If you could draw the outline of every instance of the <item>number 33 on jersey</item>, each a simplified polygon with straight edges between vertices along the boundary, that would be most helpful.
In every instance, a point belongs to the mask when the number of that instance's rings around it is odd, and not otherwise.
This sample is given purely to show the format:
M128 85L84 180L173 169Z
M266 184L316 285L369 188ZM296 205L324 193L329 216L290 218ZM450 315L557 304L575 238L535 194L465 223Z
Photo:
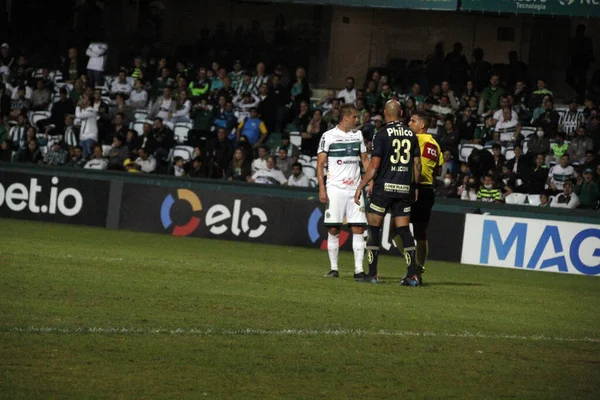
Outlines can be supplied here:
M394 122L388 124L377 132L373 138L372 147L372 157L379 157L381 160L381 166L375 179L374 191L381 190L389 195L406 195L410 193L410 185L412 184L414 175L414 157L420 157L420 151L419 142L416 134L411 130L400 122Z

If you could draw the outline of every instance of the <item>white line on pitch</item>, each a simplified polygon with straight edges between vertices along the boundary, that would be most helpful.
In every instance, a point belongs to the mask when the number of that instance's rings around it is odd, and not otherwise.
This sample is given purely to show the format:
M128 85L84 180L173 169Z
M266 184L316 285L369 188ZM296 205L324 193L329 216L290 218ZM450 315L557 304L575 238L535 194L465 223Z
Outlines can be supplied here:
M75 327L40 327L30 326L28 327L0 327L0 332L67 334L129 335L165 335L198 336L220 335L227 336L380 336L403 337L432 337L478 339L507 339L529 341L589 342L600 343L600 339L587 337L581 338L569 338L553 336L537 335L528 336L522 335L473 333L468 331L462 332L401 331L380 330L336 329L293 329L269 330L248 328L238 329L231 329L209 328L205 329L187 328L170 329L160 328Z

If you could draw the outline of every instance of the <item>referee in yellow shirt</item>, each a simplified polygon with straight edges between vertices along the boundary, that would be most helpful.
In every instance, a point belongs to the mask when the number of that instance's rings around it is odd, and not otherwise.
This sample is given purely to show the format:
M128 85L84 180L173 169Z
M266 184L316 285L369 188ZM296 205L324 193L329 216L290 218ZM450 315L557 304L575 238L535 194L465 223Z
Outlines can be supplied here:
M412 204L411 216L410 220L413 225L413 231L417 246L416 251L417 264L424 266L427 259L428 250L427 231L431 213L435 200L435 195L433 186L435 179L440 173L441 166L444 162L443 154L438 143L427 131L431 123L431 117L429 113L425 112L416 112L411 118L409 122L409 127L413 132L417 134L421 153L422 170L420 181L417 185L418 189L418 197L416 202Z

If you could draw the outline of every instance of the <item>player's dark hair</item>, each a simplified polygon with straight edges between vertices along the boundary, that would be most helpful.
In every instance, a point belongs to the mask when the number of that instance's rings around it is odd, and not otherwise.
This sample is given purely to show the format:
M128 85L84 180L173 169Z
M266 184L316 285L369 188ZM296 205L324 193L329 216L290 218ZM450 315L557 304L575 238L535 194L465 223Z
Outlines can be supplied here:
M427 112L423 111L419 111L413 114L414 115L419 119L419 120L423 122L425 130L429 129L430 125L431 127L432 118L431 114Z
M343 118L351 115L353 111L357 111L356 107L353 104L347 103L340 106L340 112L339 114L341 119L343 119Z

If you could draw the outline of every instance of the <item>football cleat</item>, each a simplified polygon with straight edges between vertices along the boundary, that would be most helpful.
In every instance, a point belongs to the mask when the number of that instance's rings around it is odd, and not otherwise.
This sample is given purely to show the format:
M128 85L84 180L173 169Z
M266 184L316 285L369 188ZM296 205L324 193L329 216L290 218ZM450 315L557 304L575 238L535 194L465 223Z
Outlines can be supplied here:
M400 283L403 286L408 286L415 287L420 285L420 279L417 275L413 275L413 276L403 278Z
M372 275L365 274L362 278L355 280L359 283L366 283L377 284L378 282L378 275L370 276Z
M365 276L367 275L363 272L359 272L361 273L355 273L354 275L354 279L357 280L361 279Z
M338 278L339 276L339 272L335 270L331 270L323 277L330 278Z

